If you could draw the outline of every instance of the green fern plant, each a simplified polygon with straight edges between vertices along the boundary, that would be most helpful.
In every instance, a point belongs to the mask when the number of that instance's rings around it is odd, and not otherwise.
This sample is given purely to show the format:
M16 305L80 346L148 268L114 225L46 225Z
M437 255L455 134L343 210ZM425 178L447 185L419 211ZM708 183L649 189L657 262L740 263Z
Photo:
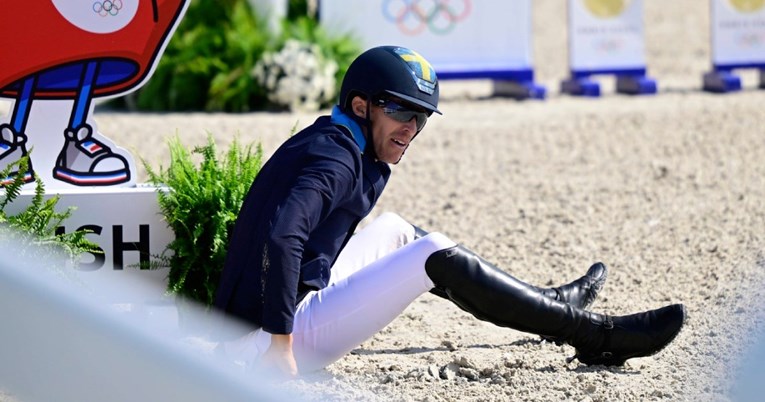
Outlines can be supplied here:
M261 167L263 152L260 144L253 150L252 145L243 147L236 138L226 153L218 156L213 136L209 134L206 145L195 148L191 152L182 144L177 136L169 140L170 164L168 168L153 169L146 161L142 160L151 184L168 187L158 191L158 200L161 212L168 225L174 232L175 238L166 248L173 254L169 257L164 254L158 258L170 267L167 291L197 301L207 306L212 304L223 267L231 233L240 208L251 184ZM194 163L192 154L200 155L202 159L198 166Z
M55 208L60 198L58 194L46 200L44 183L37 177L35 191L30 204L22 211L15 215L8 215L5 209L18 198L25 183L23 175L19 174L13 175L14 171L23 172L28 170L29 158L28 155L15 162L10 164L0 172L0 178L7 178L12 177L5 185L4 190L0 196L0 240L11 238L22 238L17 242L22 246L21 250L15 248L14 253L30 258L38 256L55 256L62 255L68 257L72 263L77 263L82 253L96 253L100 252L97 244L90 241L85 237L89 231L79 230L68 233L61 233L58 229L66 219L70 217L75 208L70 206L63 212L57 212Z

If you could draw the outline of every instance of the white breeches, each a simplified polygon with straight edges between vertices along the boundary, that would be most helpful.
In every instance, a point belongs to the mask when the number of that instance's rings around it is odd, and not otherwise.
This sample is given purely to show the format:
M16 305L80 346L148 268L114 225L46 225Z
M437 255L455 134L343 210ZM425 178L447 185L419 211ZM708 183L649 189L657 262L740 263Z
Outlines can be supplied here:
M394 213L384 213L351 238L332 268L330 282L327 288L309 293L297 307L293 327L293 350L300 373L316 370L335 362L393 321L414 299L433 288L434 284L425 273L425 262L432 253L455 246L455 243L440 233L431 233L414 241L415 231L413 226ZM256 363L260 355L266 351L270 343L270 334L259 329L236 341L225 343L225 354L247 365Z

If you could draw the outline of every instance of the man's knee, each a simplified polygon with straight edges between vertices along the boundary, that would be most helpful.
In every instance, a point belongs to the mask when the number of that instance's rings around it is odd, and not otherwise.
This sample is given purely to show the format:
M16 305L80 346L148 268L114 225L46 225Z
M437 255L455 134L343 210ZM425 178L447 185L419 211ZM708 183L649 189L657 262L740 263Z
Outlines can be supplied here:
M397 214L393 212L383 212L379 217L375 219L375 222L382 222L387 225L400 227L413 226Z
M385 233L389 233L394 234L395 237L399 238L402 245L411 242L414 238L414 227L408 222L398 215L392 212L384 212L379 217L374 220L373 224L383 229Z
M432 253L449 248L453 247L457 244L442 233L436 232L431 232L416 241L418 243L430 253Z

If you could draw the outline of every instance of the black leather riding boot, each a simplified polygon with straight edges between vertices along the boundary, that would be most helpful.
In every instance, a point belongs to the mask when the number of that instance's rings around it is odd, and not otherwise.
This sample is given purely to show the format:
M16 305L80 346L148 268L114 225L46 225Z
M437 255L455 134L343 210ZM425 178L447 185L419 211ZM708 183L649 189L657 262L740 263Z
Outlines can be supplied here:
M590 267L585 275L574 281L558 287L550 288L542 288L521 281L516 278L516 281L545 296L551 299L560 301L582 309L585 309L591 305L604 285L607 278L607 269L605 265L601 263L596 263ZM460 245L457 245L461 252L473 256L478 259L481 264L495 270L500 269L483 259L482 257Z
M425 266L427 274L438 288L452 301L461 308L478 318L496 325L553 338L577 348L575 357L585 364L621 365L629 358L648 356L657 353L675 338L683 324L685 317L685 307L679 304L631 315L614 317L593 313L545 296L501 270L483 263L474 255L458 246L433 253L427 260Z
M521 283L549 298L563 302L579 308L586 309L594 302L598 294L602 289L607 278L607 267L603 264L599 262L590 267L585 275L574 281L558 287L550 288L542 288L519 281ZM494 266L475 253L458 244L461 252L473 255L484 265L490 266L494 269L499 269ZM429 292L440 297L449 299L443 290L437 287ZM428 233L415 225L415 239L426 235Z
M588 270L585 275L574 281L558 287L552 288L540 288L532 285L528 285L540 293L548 297L571 305L583 309L590 307L603 287L607 278L607 267L602 263L599 262L592 265Z

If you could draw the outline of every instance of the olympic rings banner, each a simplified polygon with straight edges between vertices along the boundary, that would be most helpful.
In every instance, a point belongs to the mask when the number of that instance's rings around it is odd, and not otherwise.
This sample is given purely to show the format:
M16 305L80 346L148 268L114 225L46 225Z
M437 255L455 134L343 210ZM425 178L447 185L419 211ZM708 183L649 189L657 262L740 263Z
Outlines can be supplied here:
M712 46L712 60L714 65L718 67L752 67L765 65L765 0L711 0L711 9L712 30L711 34Z
M624 70L645 69L645 59L642 0L569 0L569 49L570 67L573 72L595 72L614 73Z
M464 0L321 0L319 11L321 23L330 31L336 33L350 33L361 41L364 48L382 45L398 45L412 48L425 57L435 68L439 78L479 78L531 79L531 23L530 0L509 0L498 2Z

